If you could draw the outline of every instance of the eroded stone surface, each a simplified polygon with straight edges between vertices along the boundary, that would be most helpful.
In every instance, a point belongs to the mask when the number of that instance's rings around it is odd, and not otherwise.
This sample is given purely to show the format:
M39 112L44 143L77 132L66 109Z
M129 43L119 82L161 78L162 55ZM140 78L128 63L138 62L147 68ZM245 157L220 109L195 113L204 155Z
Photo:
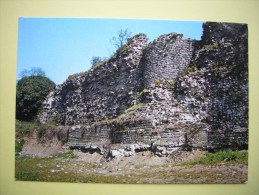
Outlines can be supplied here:
M69 132L68 145L72 148L81 148L91 152L97 152L108 157L125 156L131 156L136 152L148 150L159 156L167 156L178 150L190 150L196 148L210 150L215 150L225 148L247 148L248 144L248 58L247 25L242 24L214 23L208 22L203 25L203 35L200 41L191 40L174 33L162 36L147 45L146 35L140 34L135 36L114 56L97 67L84 74L68 78L62 85L57 86L55 90L49 94L44 103L43 112L39 118L42 123L52 120L59 124L71 126Z

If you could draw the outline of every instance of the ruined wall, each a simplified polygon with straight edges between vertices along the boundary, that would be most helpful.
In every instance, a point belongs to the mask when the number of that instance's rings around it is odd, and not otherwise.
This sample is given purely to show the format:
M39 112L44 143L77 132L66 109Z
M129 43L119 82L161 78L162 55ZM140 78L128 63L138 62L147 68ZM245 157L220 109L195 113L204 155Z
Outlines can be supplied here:
M204 30L202 38L195 51L194 56L189 66L178 77L174 90L174 97L181 103L182 107L186 107L194 115L201 115L208 124L210 124L213 130L228 130L248 127L248 42L247 25L241 24L215 23L205 23L203 26Z
M210 150L217 150L227 148L240 149L248 147L248 47L247 26L242 24L213 23L209 22L203 25L204 32L201 41L194 41L173 33L162 36L147 45L146 35L140 34L135 36L112 57L95 68L84 74L72 77L49 94L44 104L44 109L40 119L42 123L52 119L60 124L72 126L69 131L68 144L71 148L83 148L88 151L96 151L100 153L113 156L120 155L128 156L138 151L149 150L160 156L168 155L177 150L188 150L196 148Z
M144 85L146 89L153 84L153 85L160 80L174 81L178 74L184 68L189 64L192 56L194 45L194 40L184 38L183 35L179 34L171 33L173 34L169 34L161 36L149 44L147 48L145 49L142 60L144 72L143 74L144 78Z
M40 117L40 121L43 123L49 120L54 120L63 125L72 125L96 121L117 116L124 110L131 105L134 104L134 99L131 95L135 93L142 87L142 83L140 74L142 74L139 68L139 63L142 56L142 50L146 47L147 43L146 35L140 34L135 36L112 57L108 60L101 63L97 67L92 69L88 72L81 75L76 75L69 78L61 85L57 86L54 92L50 93L43 105L44 109Z
M204 125L191 124L191 125L180 128L167 128L158 130L153 128L152 124L148 121L140 121L129 124L129 123L118 124L116 123L108 124L101 124L89 126L72 126L69 131L68 146L72 149L81 149L90 152L97 152L105 155L114 157L118 155L125 156L133 155L134 153L148 150L154 152L155 155L162 156L167 156L176 152L174 151L199 149L215 151L227 148L236 149L247 149L248 139L248 134L247 129L232 130L226 131L221 130L215 131L208 130Z
M224 148L239 149L248 149L248 133L247 129L239 129L241 128L238 129L225 131L223 130L215 130L208 132L208 134L207 139L208 141L207 146L208 144L208 149L212 150L216 150Z
M112 123L94 124L90 126L81 126L79 125L71 127L69 134L68 145L72 148L79 148L85 150L98 152L102 154L111 155L113 151L117 151L117 155L132 155L136 152L147 150L153 151L157 156L166 156L176 151L191 148L201 148L205 149L207 141L206 131L199 131L195 133L188 132L183 129L166 128L159 130L155 130L151 122L146 120L142 121L134 121L122 123L118 123L114 120Z

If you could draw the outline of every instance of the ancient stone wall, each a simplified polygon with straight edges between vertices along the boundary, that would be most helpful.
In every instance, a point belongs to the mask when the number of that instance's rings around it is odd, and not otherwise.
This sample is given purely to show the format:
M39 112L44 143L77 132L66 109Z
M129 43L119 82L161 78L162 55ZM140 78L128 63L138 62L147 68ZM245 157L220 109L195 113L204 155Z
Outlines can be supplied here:
M144 52L142 60L144 72L143 74L144 78L144 87L147 88L153 84L154 85L161 80L174 81L178 74L184 68L189 65L193 52L194 44L194 40L184 38L183 35L173 33L171 34L161 36L157 39L150 43Z
M204 143L207 143L207 137L203 135L205 131L200 131L194 134L192 133L188 133L183 129L166 129L158 131L155 129L150 121L137 121L133 122L128 122L119 124L115 122L108 124L94 124L91 126L81 126L79 125L71 127L69 131L68 145L72 148L78 148L86 150L94 150L98 151L102 153L107 153L112 152L106 147L112 145L113 150L120 150L124 151L134 146L134 150L132 149L131 154L135 154L133 153L144 150L149 150L160 156L164 156L168 155L177 150L181 150L188 147L202 148L206 147Z
M208 149L212 150L216 150L228 148L235 149L248 149L248 133L247 129L236 129L238 130L233 130L225 131L221 130L215 131L209 131L208 134L208 141L207 146L208 144Z
M103 62L88 72L78 76L79 75L72 76L65 81L62 85L56 87L55 91L49 94L49 95L44 103L44 109L39 120L43 123L49 120L54 120L63 125L72 125L96 121L108 118L112 118L117 116L127 108L134 104L134 99L131 95L139 91L142 86L142 77L140 76L141 72L139 68L139 63L142 56L142 50L146 47L147 43L146 35L140 34L135 36L112 57L108 60Z
M147 121L141 121L130 124L129 123L123 124L106 124L87 126L72 126L69 131L68 146L72 149L80 149L91 152L99 152L100 154L113 155L111 156L122 155L127 156L132 155L137 152L148 150L159 156L166 156L171 154L176 151L183 150L199 149L216 151L228 148L235 149L247 149L248 137L248 133L246 129L233 130L229 131L212 131L205 128L196 129L190 127L194 125L188 127L177 129L166 129L158 131L154 129L151 123Z
M202 39L199 44L194 53L194 56L189 66L178 77L174 90L174 97L180 102L182 107L186 107L194 115L201 115L208 124L210 124L212 129L217 130L237 129L241 128L248 127L248 47L247 26L243 24L211 23L206 23L203 25L204 29Z
M79 148L112 156L121 155L128 156L138 151L149 150L160 156L168 155L177 150L190 150L196 148L200 149L215 150L229 148L238 149L247 148L248 144L248 47L247 26L243 24L214 23L208 22L203 25L204 31L201 41L186 39L182 36L174 33L162 36L147 45L146 35L140 34L135 36L112 57L108 60L101 63L87 73L71 77L49 94L44 104L44 110L39 119L44 123L51 120L63 125L70 125L68 144L71 148Z

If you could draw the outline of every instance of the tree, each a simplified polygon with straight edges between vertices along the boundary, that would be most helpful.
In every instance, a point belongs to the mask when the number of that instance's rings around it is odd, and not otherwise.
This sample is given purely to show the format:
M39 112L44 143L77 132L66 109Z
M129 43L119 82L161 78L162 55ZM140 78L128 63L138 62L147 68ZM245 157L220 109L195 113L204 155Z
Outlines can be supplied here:
M91 64L93 68L97 63L98 63L102 61L102 58L98 56L93 56L91 60Z
M33 76L44 76L44 77L46 76L44 71L39 67L31 67L29 70L27 69L22 70L19 76L22 78L24 77Z
M116 50L117 50L123 46L123 45L127 43L128 39L130 38L132 33L127 29L123 30L121 28L121 30L117 32L117 36L112 37L111 42L116 48Z
M54 89L55 85L55 83L46 77L44 76L33 75L29 76L26 76L19 80L17 84L16 97L16 118L20 120L29 121L34 119L37 115L42 106L42 104L49 92Z

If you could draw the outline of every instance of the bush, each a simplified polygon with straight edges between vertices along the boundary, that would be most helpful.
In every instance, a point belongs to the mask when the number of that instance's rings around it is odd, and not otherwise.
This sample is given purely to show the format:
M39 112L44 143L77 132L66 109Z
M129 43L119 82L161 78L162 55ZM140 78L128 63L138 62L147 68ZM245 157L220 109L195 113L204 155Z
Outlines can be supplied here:
M127 29L123 30L121 28L121 30L117 32L117 36L112 37L111 42L116 48L118 51L121 47L122 48L123 45L126 44L126 43L131 36L132 33Z
M46 77L42 76L27 76L29 77L24 77L18 81L17 85L16 98L16 117L18 120L29 121L33 120L37 115L41 107L43 102L50 91L55 88L55 83Z

